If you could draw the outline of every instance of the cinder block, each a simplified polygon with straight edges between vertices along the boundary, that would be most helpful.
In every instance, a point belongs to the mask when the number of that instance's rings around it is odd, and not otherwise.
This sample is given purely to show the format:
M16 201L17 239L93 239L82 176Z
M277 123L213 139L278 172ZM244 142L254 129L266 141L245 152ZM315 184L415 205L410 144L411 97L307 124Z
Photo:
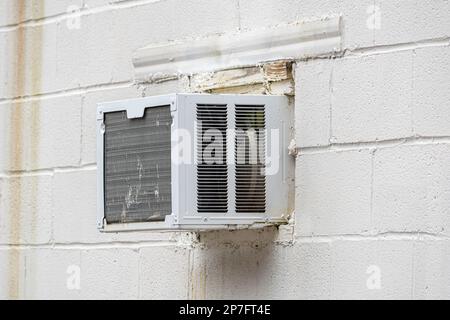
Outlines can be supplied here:
M351 0L330 1L326 0L315 1L309 0L300 2L293 0L279 2L268 0L252 0L240 2L241 23L242 29L264 27L330 15L342 15L343 21L344 47L350 48L411 42L421 40L449 37L450 23L447 18L450 9L448 1L442 0L432 1L413 0L395 1L386 0L368 1L359 1L357 5Z
M433 144L431 145L420 145L381 149L376 151L374 161L373 200L373 212L374 228L380 232L421 232L450 234L450 164L448 160L450 156L450 144Z
M264 281L260 282L258 277L258 293L261 298L273 299L271 297L286 299L329 299L331 292L331 276L332 272L331 263L331 253L329 243L305 243L297 242L293 247L277 247L271 261L270 254L260 262L260 268L263 270L261 278L267 279L270 284L266 285Z
M0 249L0 299L4 300L17 299L23 299L25 296L25 258L26 250L9 248L7 249Z
M152 2L123 8L119 10L108 10L89 15L81 16L80 29L69 27L64 23L59 24L57 38L58 46L57 63L59 90L66 88L82 87L107 83L131 81L133 77L132 60L133 52L137 49L147 45L176 39L201 37L210 34L228 31L236 31L238 24L238 18L236 2L213 0L215 1L204 1L189 2L177 0ZM130 19L136 23L130 24ZM220 22L216 19L221 16Z
M206 248L198 248L193 252L192 263L192 271L189 280L189 299L245 299L245 297L253 297L257 296L258 258L258 251L250 247L242 245L229 244L220 246L210 246ZM263 281L268 279L260 279Z
M52 17L57 15L66 14L70 14L77 11L76 8L81 9L83 8L83 0L60 0L56 1L50 0L44 0L42 1L37 1L32 3L33 11L33 18L38 19L46 17Z
M8 44L7 55L14 62L9 64L12 71L7 75L1 74L0 84L9 80L11 88L7 89L8 97L39 92L51 92L115 82L129 81L134 77L131 62L134 49L154 43L189 37L195 38L222 32L236 31L238 26L237 1L212 1L189 2L174 0L153 2L121 8L120 10L108 10L86 15L69 15L58 23L49 23L42 26L25 28L23 32L16 30L8 32L6 44ZM22 67L28 72L24 88L18 86L11 74ZM54 7L54 12L69 8L62 4L60 9ZM219 24L217 19L219 14L222 18ZM17 54L22 48L25 54ZM129 24L130 18L137 23ZM34 76L27 78L33 70ZM23 55L25 61L19 61ZM227 11L225 16L220 14Z
M2 4L2 9L0 12L0 26L2 26L11 25L19 22L24 19L25 14L22 14L23 17L19 17L19 4L21 3L16 0L4 0Z
M81 286L81 294L84 299L106 299L110 300L121 299L138 299L139 277L138 267L139 261L139 254L137 250L111 248L107 249L99 249L83 250L81 253L81 275L82 279Z
M96 206L97 200L96 185L96 171L80 171L68 173L56 173L54 177L53 192L54 239L56 243L84 243L107 242L112 240L111 234L101 234L97 228L97 215Z
M332 116L332 138L335 142L342 143L392 139L412 136L411 116L412 60L412 51L343 59L336 61L333 71Z
M322 153L301 155L297 158L296 171L296 203L295 216L296 224L295 228L297 234L302 235L357 234L367 232L370 228L371 174L371 152L367 150L355 151Z
M52 223L51 204L52 200L51 175L39 175L37 176L26 176L10 178L3 178L0 182L2 184L0 202L0 243L5 244L41 244L48 243L51 239Z
M57 84L56 63L57 53L56 34L56 24L52 23L30 27L21 27L2 33L5 41L2 58L5 64L4 69L0 74L0 83L4 85L2 98L10 98L22 96L28 96L36 94L54 91Z
M132 78L131 53L126 42L121 42L119 34L123 34L128 32L130 23L126 26L121 25L121 31L115 29L116 17L113 11L108 11L110 10L94 14L81 16L79 21L66 20L58 25L57 36L58 47L56 60L58 73L56 90L91 86L131 80Z
M295 111L296 133L296 143L298 147L303 147L325 145L330 144L330 125L331 103L331 88L333 60L312 60L305 62L301 62L296 65L295 76Z
M37 126L38 130L39 140L38 144L40 149L39 156L39 167L44 168L53 167L76 166L80 163L81 143L81 98L78 94L49 100L43 99L40 104L36 103L32 103L32 107L39 106L41 111L39 121Z
M26 127L24 118L26 118L24 108L22 104L0 103L0 122L1 126L0 130L2 134L0 136L0 145L4 152L0 152L0 170L4 172L12 170L22 170L23 168L24 148L23 146L24 142L23 131L26 131ZM29 140L36 138L28 136Z
M127 48L131 52L139 48L152 44L180 39L194 39L203 37L214 34L236 32L239 26L239 15L237 1L209 0L190 1L180 0L171 0L167 1L158 1L122 9L115 13L113 34L119 41L122 48ZM127 63L131 63L131 54L127 58ZM131 18L135 23L129 24Z
M275 246L268 243L241 244L235 239L236 243L225 243L195 250L193 258L194 262L190 288L190 297L194 299L246 299L250 298L263 299L325 299L329 297L330 292L331 258L329 245L325 243L298 243L292 247Z
M367 27L367 20L369 16L366 9L374 3L369 0L359 1L356 6L354 1L346 0L335 1L329 0L308 0L300 2L296 0L287 0L282 2L269 0L247 0L239 2L240 9L241 25L241 29L255 29L278 25L327 16L333 16L342 15L344 23L342 32L344 36L343 41L343 46L347 48L366 47L373 45L373 30Z
M450 46L445 47L441 47L417 49L414 58L414 77L413 100L413 122L415 134L423 136L450 136L450 109L449 105L450 97Z
M0 82L2 85L0 89L3 99L11 98L16 96L25 95L27 83L26 85L25 72L26 68L23 68L26 63L25 55L22 51L20 44L23 44L26 37L26 32L22 29L20 34L15 30L0 33L0 41L2 41L0 49L3 57L1 60L2 68L0 71ZM22 66L19 65L19 55L21 62Z
M168 247L152 246L146 247L140 249L140 265L139 269L140 275L139 279L140 287L140 292L139 297L142 299L156 299L160 300L173 299L188 299L189 263L189 250L179 247L172 246Z
M331 247L333 259L332 265L333 271L333 290L332 299L412 299L412 283L413 267L412 263L413 247L413 241L399 240L386 240L378 239L376 240L343 240L332 242Z
M22 22L26 20L31 18L33 12L32 7L29 2L23 2L15 0L4 0L2 4L2 9L0 12L0 26L11 26Z
M450 242L447 240L424 240L422 241L417 241L414 246L414 299L450 299L450 275L448 271L450 267Z
M0 149L4 152L0 152L0 173L5 171L9 169L10 163L12 162L11 157L11 150L13 146L10 143L9 135L11 130L9 126L10 120L10 108L4 105L0 104Z
M3 8L0 12L0 26L12 25L33 19L41 19L46 17L50 17L65 13L68 11L69 6L75 6L82 7L82 0L60 0L56 1L50 0L44 0L29 2L31 1L3 0Z
M39 249L38 248L28 250L26 256L26 286L25 299L78 299L82 298L81 293L82 286L84 281L81 266L81 255L79 250L69 249Z
M375 45L413 42L428 39L436 39L450 36L450 23L448 16L450 9L450 3L445 0L406 0L400 1L380 0L376 0L375 3L379 10L380 16L380 22L379 29L374 29L375 35Z
M0 136L0 144L7 152L0 159L0 170L27 170L46 169L55 167L74 166L78 165L80 161L81 117L81 96L66 96L58 98L29 100L25 102L7 103L0 107L1 120L5 126L1 129L4 134Z

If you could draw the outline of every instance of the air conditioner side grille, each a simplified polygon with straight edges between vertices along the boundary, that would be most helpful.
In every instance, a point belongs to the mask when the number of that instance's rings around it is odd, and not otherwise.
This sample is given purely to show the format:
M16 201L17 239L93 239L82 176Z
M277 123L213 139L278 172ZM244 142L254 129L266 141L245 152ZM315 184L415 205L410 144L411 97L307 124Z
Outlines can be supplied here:
M235 174L236 192L236 213L264 213L266 209L266 178L265 173L266 131L265 106L249 105L236 105L235 118L236 123L235 130L235 156L236 170Z
M226 213L228 210L228 170L226 161L227 149L227 105L214 105L198 104L196 108L197 132L197 207L198 213Z

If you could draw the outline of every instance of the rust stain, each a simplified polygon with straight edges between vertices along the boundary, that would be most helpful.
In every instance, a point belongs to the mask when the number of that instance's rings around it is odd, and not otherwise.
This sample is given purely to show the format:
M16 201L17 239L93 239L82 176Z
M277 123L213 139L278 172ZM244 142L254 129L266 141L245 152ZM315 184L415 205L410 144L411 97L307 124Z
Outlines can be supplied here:
M33 30L30 44L31 74L31 90L32 94L40 93L41 91L43 52L42 48L43 40L43 27L38 27ZM30 165L31 169L37 169L39 165L39 150L40 132L39 128L40 122L40 100L33 100L31 104L31 115L30 113L31 122L29 127L30 131L29 135L30 141ZM32 230L32 238L35 238L36 215L38 187L38 179L32 179L32 188L30 196L32 197L32 218L31 222ZM33 0L34 7L33 18L37 18L43 16L44 12L45 1L37 0Z
M15 170L21 167L22 161L21 149L22 143L23 104L20 102L11 106L10 149L9 153L10 167ZM10 203L9 212L10 244L17 244L20 240L21 221L20 217L21 211L21 196L22 182L20 177L9 183L9 205ZM25 59L25 28L19 27L16 32L16 58L17 56L14 84L15 82L15 96L19 96L24 92L25 80L25 71L24 67ZM20 252L18 248L12 248L9 252L8 293L10 299L19 299L20 278ZM25 20L26 0L18 0L17 5L18 17L19 21Z
M206 289L207 277L206 264L202 263L197 269L193 271L192 278L191 299L196 300L202 300L206 299Z
M14 96L19 97L24 96L27 80L31 85L32 94L40 91L41 85L42 61L42 27L29 30L20 25L16 31L15 62ZM39 102L32 102L29 115L30 119L26 119L24 101L20 99L11 106L10 144L9 159L11 170L22 170L24 165L23 150L26 137L31 145L30 156L30 168L37 168L39 140ZM22 231L22 211L24 180L19 176L11 181L9 185L9 244L20 244ZM20 299L21 282L21 252L17 246L10 249L9 258L8 283L8 294L10 299ZM27 5L31 5L33 16L44 12L44 2L37 0L30 2L23 0L17 0L16 5L17 14L19 21L25 20L26 16ZM37 181L33 180L29 194L32 211L29 223L34 227L36 223L36 213L38 188ZM24 135L25 120L29 120L29 131ZM35 237L33 227L30 233L31 240ZM29 43L27 43L27 29L30 36Z
M33 29L30 41L30 51L29 49L31 64L30 68L31 88L32 94L36 94L41 92L43 53L43 27L38 27ZM39 165L39 150L40 132L39 128L40 122L40 100L33 100L31 104L30 123L29 129L30 131L28 136L30 140L30 165L31 169L37 169ZM38 224L37 217L38 214L37 210L38 206L39 180L36 178L30 179L31 186L30 195L31 208L29 225L31 226L29 242L36 242L36 228ZM33 0L33 18L38 18L44 16L44 11L45 1L39 0ZM33 297L33 291L36 286L34 282L37 278L33 276L27 278L27 284L29 288L28 293ZM29 268L28 273L36 269L33 266L28 265Z
M201 300L206 299L207 275L206 261L195 263L194 260L195 253L191 251L189 258L189 263L190 267L188 279L188 285L189 289L188 295L188 299L193 300Z

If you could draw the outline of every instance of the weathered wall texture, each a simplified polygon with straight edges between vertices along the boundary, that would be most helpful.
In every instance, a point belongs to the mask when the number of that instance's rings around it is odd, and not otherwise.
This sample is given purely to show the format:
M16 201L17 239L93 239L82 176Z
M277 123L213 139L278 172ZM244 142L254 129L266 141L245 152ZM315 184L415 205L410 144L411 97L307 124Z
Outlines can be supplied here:
M0 6L0 298L363 298L450 298L450 2L446 0L283 0L63 0L2 0ZM137 86L133 81L132 55L135 50L151 43L205 37L217 34L257 29L327 15L343 15L344 50L335 57L297 61L294 65L297 156L296 166L295 215L290 225L261 231L214 232L205 234L144 232L121 234L100 234L96 229L95 107L97 102L181 91L199 91L221 92L220 86L195 77ZM236 85L235 92L260 92L268 89L257 83L252 87L241 87L239 77L250 74L242 70L227 75Z

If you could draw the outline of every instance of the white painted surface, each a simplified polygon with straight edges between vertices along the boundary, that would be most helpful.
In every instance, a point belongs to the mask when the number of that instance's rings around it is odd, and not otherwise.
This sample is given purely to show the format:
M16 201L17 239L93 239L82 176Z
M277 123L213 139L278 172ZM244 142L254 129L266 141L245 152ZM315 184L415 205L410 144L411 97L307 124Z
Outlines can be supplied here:
M52 0L29 2L23 10L17 8L18 1L6 0L0 13L0 298L343 298L449 298L450 238L449 100L450 84L449 60L450 4L444 0L365 1L225 0L134 0L118 1L96 0ZM133 56L137 49L152 44L205 38L271 28L300 21L342 15L342 51L333 59L313 59L295 63L297 145L299 149L296 167L296 213L291 225L279 229L211 232L199 235L146 232L101 235L96 229L95 107L97 102L191 90L188 78L139 86L134 85ZM67 280L74 280L74 266L80 268L80 289L68 289ZM79 16L66 14L69 5L80 5ZM70 22L79 17L80 29L69 29ZM374 9L380 19L374 23Z
M331 54L341 50L341 21L339 17L326 18L253 31L194 40L189 40L181 42L150 45L137 51L133 59L137 81L147 81L182 74L189 74L197 72L205 72L223 69L257 65L267 61L280 60L280 59L291 60L326 54Z

